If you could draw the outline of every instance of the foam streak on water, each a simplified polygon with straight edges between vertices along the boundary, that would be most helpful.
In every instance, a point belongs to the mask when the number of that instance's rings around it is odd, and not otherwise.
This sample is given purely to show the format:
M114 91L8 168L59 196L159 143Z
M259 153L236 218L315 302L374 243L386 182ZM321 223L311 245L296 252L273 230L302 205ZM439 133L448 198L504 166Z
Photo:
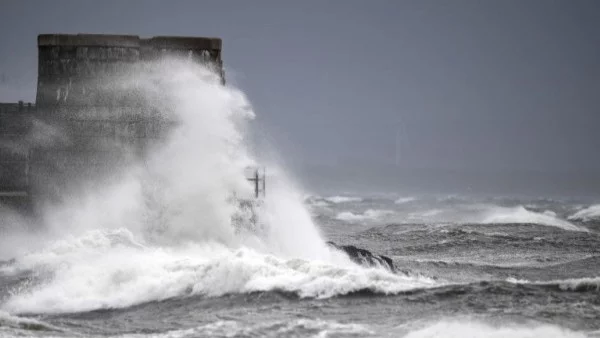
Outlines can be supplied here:
M552 325L545 325L533 324L529 326L524 325L496 326L479 322L457 321L441 321L409 333L404 337L409 338L434 338L438 337L453 338L498 338L505 337L526 338L545 337L568 338L583 338L587 336L582 333L569 330Z

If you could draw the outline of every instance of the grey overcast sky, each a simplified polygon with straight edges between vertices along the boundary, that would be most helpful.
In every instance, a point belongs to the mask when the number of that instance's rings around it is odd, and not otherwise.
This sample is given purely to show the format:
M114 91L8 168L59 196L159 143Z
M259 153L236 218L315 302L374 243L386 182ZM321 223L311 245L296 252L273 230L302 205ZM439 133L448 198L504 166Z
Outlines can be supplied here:
M223 38L228 80L247 92L259 117L257 123L279 147L289 163L320 166L394 166L397 134L399 130L400 168L481 171L600 172L600 1L569 0L559 1L548 0L358 1L219 1L83 0L61 1L0 0L0 101L34 100L36 81L36 35L42 33L122 33L146 36L161 35L214 36Z

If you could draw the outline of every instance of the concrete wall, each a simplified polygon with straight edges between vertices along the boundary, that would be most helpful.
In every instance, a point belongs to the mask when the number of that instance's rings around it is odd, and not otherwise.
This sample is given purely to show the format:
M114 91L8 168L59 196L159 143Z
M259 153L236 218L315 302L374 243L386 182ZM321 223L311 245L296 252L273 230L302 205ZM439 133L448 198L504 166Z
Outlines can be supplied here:
M28 136L31 124L31 117L35 111L35 106L30 103L19 102L17 103L0 103L0 203L4 204L8 204L14 207L23 208L28 206L29 174L29 150L30 144Z
M55 34L38 36L38 81L35 118L52 131L54 139L30 150L30 184L33 188L34 198L38 200L59 199L70 192L71 188L80 187L83 182L93 184L114 171L120 166L140 158L155 138L160 137L165 129L165 121L139 103L136 93L119 90L107 85L105 79L120 75L135 62L157 59L169 55L181 55L199 62L211 64L223 79L221 52L221 40L217 38L173 37L155 37L146 39L129 35L96 35L88 34L68 35Z

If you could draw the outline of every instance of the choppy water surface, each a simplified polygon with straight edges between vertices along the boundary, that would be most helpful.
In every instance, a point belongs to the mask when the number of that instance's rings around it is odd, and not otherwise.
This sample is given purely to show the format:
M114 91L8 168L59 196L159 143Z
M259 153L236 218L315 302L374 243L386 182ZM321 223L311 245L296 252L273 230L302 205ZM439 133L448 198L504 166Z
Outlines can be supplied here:
M114 81L122 91L133 90L150 110L169 113L176 131L148 155L143 165L118 170L107 184L44 210L37 221L29 220L3 209L0 227L0 336L13 337L427 337L571 337L600 336L600 208L597 201L585 199L473 198L458 196L424 196L376 195L302 196L275 164L250 152L243 130L254 115L245 96L236 88L220 86L220 78L208 70L188 62L172 61L142 67ZM246 179L245 168L259 163L268 165L270 172L268 197L258 212L260 223L248 222L238 211L236 199L252 193L252 186ZM340 245L353 245L393 258L397 272L355 264L347 255L326 244L330 240Z
M521 200L501 201L430 197L402 200L386 197L354 199L310 197L305 202L320 225L325 238L344 244L353 244L391 257L401 271L394 275L380 269L336 264L318 259L286 257L247 248L231 249L219 246L191 245L185 248L155 247L138 242L131 232L124 230L98 231L56 242L48 248L3 262L0 269L2 304L0 333L9 336L153 336L176 337L199 336L399 336L416 337L501 336L538 336L567 337L597 336L600 328L600 254L599 215L588 213L590 206L578 201ZM448 215L449 220L431 219Z

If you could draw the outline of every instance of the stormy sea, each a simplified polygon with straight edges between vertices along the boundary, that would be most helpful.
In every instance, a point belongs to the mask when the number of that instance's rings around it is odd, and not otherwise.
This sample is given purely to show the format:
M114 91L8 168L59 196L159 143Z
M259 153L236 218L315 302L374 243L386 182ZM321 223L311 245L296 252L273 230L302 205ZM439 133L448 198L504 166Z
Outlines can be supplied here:
M592 198L558 198L440 195L405 195L400 191L388 194L344 192L321 194L305 192L274 160L250 145L251 121L256 114L245 95L233 86L221 86L219 78L206 69L177 60L135 70L117 81L119 92L134 89L143 101L177 120L176 131L151 152L143 164L119 168L107 182L66 197L60 204L46 206L34 220L3 207L0 246L0 337L600 337L600 204ZM239 203L253 194L246 167L267 166L266 195L245 208Z

